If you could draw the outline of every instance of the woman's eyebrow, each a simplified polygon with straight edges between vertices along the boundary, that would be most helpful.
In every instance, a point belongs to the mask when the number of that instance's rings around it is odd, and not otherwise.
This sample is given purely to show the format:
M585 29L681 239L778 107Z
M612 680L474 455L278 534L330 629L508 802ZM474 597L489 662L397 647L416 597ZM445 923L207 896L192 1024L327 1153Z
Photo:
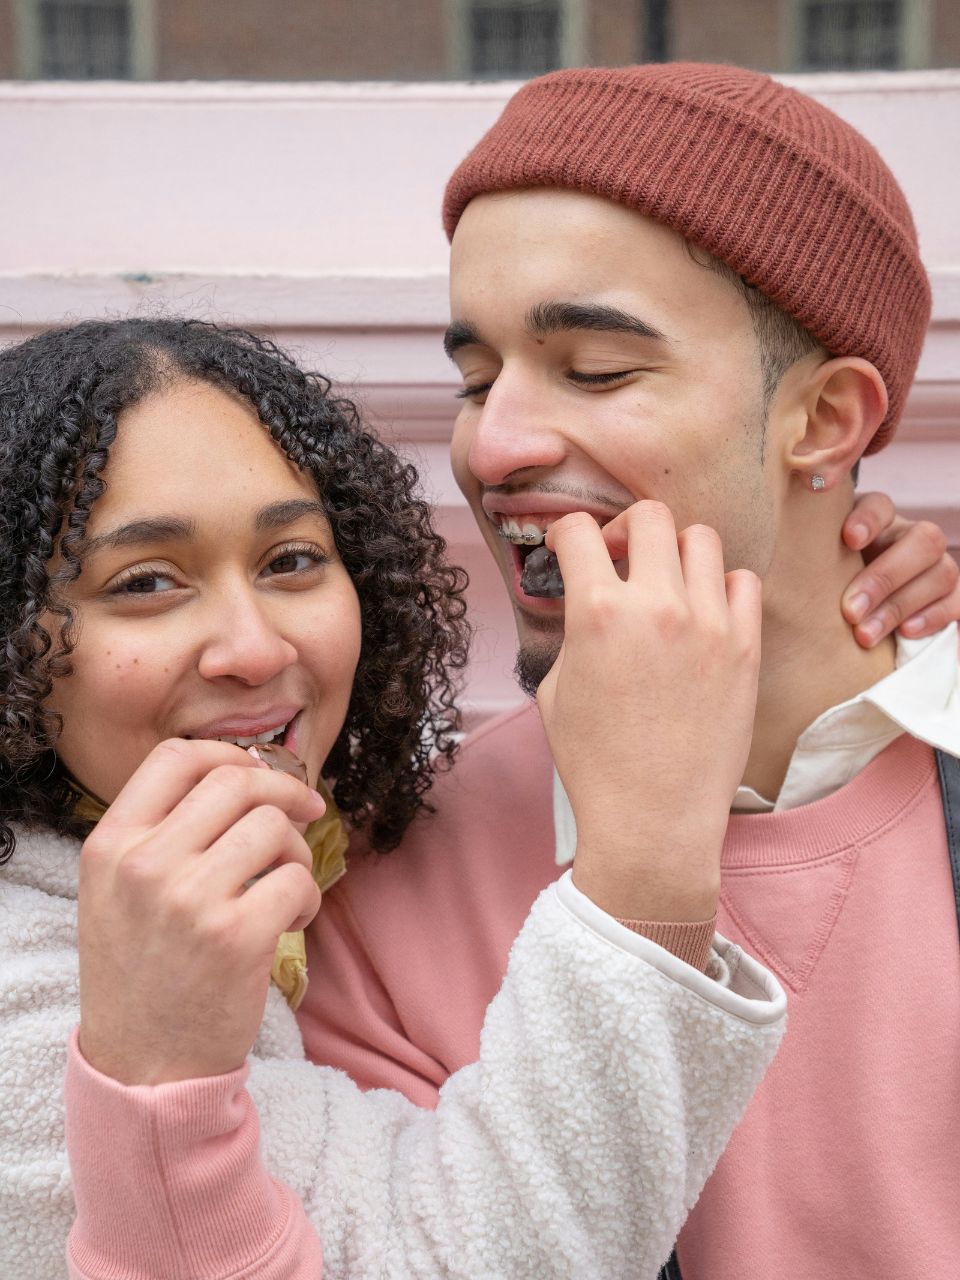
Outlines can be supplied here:
M196 523L179 517L160 516L131 521L89 538L82 549L85 557L104 549L118 549L140 544L189 539L196 533Z
M83 552L86 557L105 549L119 549L141 544L188 540L197 534L197 525L195 521L173 516L158 516L131 521L89 538L84 545ZM328 515L322 504L315 500L295 499L270 504L258 511L255 522L257 530L279 528L292 523L306 515L317 515L326 520Z
M527 313L525 322L528 330L534 337L545 337L558 332L581 330L622 333L666 343L668 339L664 333L643 319L614 307L597 303L575 303L559 301L537 303Z
M265 530L282 528L308 515L315 515L326 521L328 517L325 507L318 500L304 499L292 499L272 503L258 511L255 522L256 530Z

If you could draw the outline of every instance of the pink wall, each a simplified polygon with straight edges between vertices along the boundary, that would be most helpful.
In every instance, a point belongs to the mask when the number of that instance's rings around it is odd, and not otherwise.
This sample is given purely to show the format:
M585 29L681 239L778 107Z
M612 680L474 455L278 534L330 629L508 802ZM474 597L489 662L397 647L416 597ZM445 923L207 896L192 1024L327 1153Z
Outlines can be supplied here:
M342 380L380 424L417 458L456 557L471 570L474 617L480 625L468 696L479 715L514 699L509 614L445 459L457 385L438 345L446 311L445 244L437 218L444 178L494 117L511 91L510 85L82 85L0 84L0 170L4 175L4 233L0 246L0 342L65 318L167 309L274 330L309 362ZM864 466L864 483L886 487L909 512L934 514L960 546L960 171L949 159L960 153L960 71L793 78L872 138L902 182L914 209L935 296L934 319L901 434L894 446Z

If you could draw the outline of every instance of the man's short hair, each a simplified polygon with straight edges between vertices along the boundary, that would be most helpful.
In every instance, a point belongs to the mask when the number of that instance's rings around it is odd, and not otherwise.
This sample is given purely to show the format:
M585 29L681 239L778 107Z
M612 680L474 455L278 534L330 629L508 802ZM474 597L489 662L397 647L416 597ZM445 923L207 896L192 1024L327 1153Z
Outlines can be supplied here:
M760 357L764 411L768 410L784 374L799 360L818 351L826 360L830 354L804 326L726 264L712 255L687 242L687 249L694 261L729 282L744 298L750 314Z

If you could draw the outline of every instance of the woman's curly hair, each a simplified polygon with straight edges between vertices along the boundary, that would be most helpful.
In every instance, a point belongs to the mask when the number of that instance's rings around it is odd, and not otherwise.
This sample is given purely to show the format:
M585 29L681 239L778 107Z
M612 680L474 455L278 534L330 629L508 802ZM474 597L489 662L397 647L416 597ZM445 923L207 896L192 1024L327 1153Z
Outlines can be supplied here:
M45 705L55 680L69 674L76 620L61 591L79 575L88 515L106 486L102 478L121 412L177 377L200 380L244 397L290 461L313 478L329 517L339 554L358 592L362 622L361 652L346 720L323 768L344 817L381 853L396 846L438 771L452 760L459 720L454 700L468 652L464 571L445 563L445 543L433 528L429 506L416 495L417 471L363 427L353 403L331 395L327 378L303 371L270 340L195 320L160 318L86 322L49 331L0 352L0 629L4 650L0 686L0 862L8 860L15 846L14 824L43 825L61 834L86 835L90 827L74 818L68 780L55 755L60 721ZM58 624L48 630L43 619L54 616Z

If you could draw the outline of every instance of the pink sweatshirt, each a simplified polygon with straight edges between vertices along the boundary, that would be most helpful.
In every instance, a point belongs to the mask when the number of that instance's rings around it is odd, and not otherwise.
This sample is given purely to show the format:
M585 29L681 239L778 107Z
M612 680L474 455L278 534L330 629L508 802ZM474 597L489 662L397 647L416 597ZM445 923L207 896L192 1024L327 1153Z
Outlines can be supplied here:
M942 811L932 751L904 735L839 792L815 804L776 814L733 817L724 854L724 891L718 928L771 968L790 991L791 1026L782 1049L681 1235L679 1254L685 1280L817 1280L841 1274L848 1280L956 1276L960 1246L960 953ZM503 974L507 950L537 892L555 876L550 758L532 706L499 719L475 736L436 795L437 816L409 833L405 846L389 859L354 861L350 874L327 898L308 940L313 981L299 1018L309 1056L344 1067L364 1086L388 1085L429 1106L447 1075L476 1058L482 1015Z
M258 1117L246 1087L249 1071L247 1066L227 1075L148 1088L124 1087L97 1072L84 1061L73 1035L65 1083L68 1099L74 1099L69 1140L74 1149L102 1149L104 1131L110 1134L109 1156L89 1167L77 1162L73 1178L79 1218L71 1237L68 1264L70 1277L113 1275L139 1280L179 1280L194 1276L256 1275L257 1280L318 1280L322 1271L322 1248L297 1196L267 1175L260 1157ZM124 1214L118 1222L115 1203L149 1204L151 1213Z

